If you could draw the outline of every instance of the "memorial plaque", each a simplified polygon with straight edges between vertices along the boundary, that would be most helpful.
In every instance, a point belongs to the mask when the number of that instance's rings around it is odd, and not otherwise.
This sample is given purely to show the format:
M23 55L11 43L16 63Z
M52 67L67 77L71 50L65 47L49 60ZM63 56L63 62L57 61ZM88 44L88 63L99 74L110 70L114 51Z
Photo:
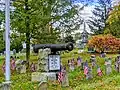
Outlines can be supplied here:
M60 55L50 55L48 56L49 58L49 62L48 60L49 64L49 71L55 71L60 70Z

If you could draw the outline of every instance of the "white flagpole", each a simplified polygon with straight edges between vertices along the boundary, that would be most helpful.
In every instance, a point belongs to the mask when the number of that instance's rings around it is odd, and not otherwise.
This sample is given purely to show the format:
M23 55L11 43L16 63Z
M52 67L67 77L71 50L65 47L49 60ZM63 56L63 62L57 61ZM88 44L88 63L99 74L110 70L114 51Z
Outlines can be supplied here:
M10 0L5 0L5 40L6 52L6 56L5 69L5 77L4 90L10 90L10 34L9 36L10 32Z
M6 0L5 3L5 27L6 31L5 32L5 37L7 38L5 38L6 52L6 69L5 72L6 70L5 78L6 76L6 81L10 81L10 35L9 37L10 31L10 0Z

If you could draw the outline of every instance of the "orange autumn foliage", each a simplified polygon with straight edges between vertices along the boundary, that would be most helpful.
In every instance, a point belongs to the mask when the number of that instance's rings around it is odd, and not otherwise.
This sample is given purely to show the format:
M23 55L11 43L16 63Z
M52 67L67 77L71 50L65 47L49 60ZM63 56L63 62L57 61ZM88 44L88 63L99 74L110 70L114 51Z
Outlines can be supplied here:
M116 51L120 50L120 39L117 38L109 34L107 35L98 35L92 36L92 37L88 42L88 46L91 47L95 48L95 50L99 52L104 51Z

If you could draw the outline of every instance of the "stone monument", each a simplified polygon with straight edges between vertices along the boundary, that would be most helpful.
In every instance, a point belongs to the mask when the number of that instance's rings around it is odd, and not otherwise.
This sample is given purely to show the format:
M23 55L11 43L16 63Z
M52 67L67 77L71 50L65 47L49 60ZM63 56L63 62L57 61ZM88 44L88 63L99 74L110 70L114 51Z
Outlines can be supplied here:
M50 49L48 48L44 49L40 49L39 52L38 62L38 66L37 71L39 71L46 72L44 71L48 72L48 54L50 54Z
M38 53L39 51L38 66L37 71L40 72L41 72L41 76L39 75L35 75L34 73L36 72L32 73L32 81L39 80L41 78L43 78L43 76L47 77L47 81L49 78L49 80L53 79L51 80L56 80L57 73L60 71L61 66L60 55L59 51L66 51L64 50L72 51L73 49L73 45L71 42L67 44L38 44L33 46L33 49L35 53ZM44 87L45 85L46 87L46 84L42 83ZM40 89L43 90L47 90L45 89ZM39 87L41 85L40 83Z

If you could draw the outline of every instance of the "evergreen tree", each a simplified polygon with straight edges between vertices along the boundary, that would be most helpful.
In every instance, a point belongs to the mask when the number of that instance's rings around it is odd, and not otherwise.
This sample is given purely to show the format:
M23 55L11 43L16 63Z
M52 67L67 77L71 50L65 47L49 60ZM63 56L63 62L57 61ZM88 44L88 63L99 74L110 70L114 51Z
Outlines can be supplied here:
M112 6L111 1L112 0L98 0L98 2L93 11L92 10L93 16L89 18L91 19L88 20L88 24L91 30L94 34L103 34L104 32L104 30L106 26L106 20L108 19L109 13L111 9L111 4Z

